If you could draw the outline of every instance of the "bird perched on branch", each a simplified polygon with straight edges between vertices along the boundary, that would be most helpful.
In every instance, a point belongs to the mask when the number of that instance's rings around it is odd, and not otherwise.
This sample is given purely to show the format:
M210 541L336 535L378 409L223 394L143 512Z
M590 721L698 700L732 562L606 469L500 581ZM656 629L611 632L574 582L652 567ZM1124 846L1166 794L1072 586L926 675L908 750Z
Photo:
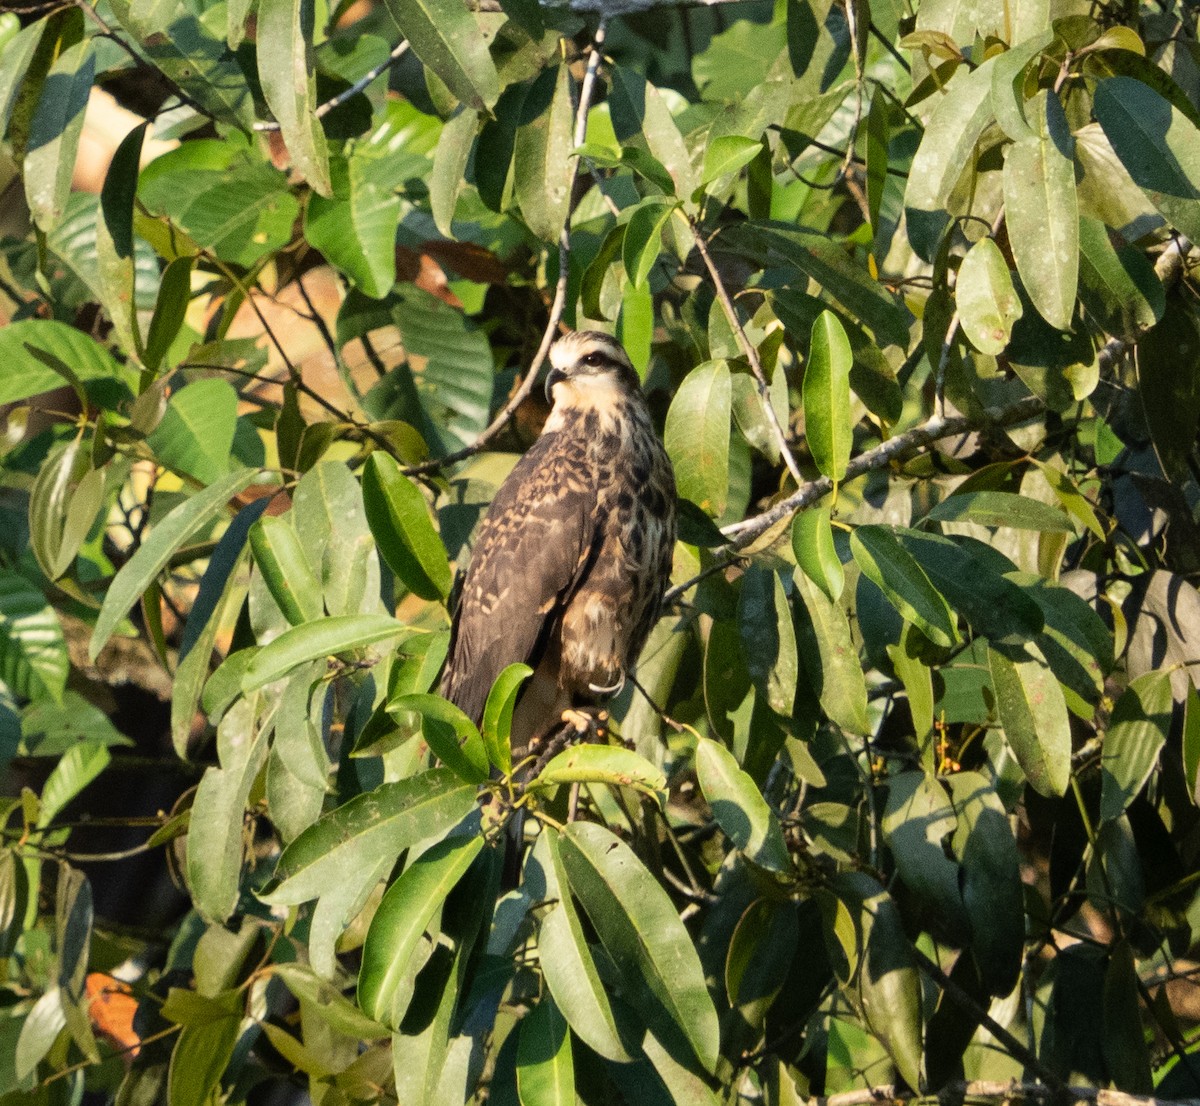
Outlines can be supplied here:
M607 698L619 692L654 623L670 574L676 530L676 496L672 466L654 430L637 375L620 343L600 332L582 331L563 336L551 349L546 394L553 407L541 435L500 487L479 530L454 621L449 656L440 691L478 724L492 683L506 666L521 661L535 668L516 705L511 729L514 765L568 720L579 724Z

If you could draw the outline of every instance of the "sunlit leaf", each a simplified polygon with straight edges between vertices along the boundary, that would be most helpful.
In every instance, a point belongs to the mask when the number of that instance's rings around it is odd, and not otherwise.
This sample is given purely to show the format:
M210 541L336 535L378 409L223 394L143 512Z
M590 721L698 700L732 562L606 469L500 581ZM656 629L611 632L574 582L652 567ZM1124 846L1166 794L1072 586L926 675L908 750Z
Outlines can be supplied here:
M674 466L679 497L693 501L711 516L718 517L724 512L728 496L730 419L732 388L729 367L726 361L711 361L694 368L676 392L666 419L664 441Z
M806 440L818 469L836 483L844 477L852 446L849 376L853 358L848 340L841 324L831 312L825 310L813 325L809 359L805 368L803 384L803 400Z
M1172 696L1169 672L1149 672L1135 679L1118 699L1103 738L1100 813L1101 819L1108 820L1121 815L1139 792L1157 763L1171 726Z

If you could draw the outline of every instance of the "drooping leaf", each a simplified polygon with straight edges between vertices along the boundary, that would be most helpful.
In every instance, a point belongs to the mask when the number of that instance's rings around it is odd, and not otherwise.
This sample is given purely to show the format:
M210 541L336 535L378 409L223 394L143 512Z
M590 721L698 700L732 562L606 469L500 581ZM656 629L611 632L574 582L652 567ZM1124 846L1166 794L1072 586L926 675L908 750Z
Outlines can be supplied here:
M955 289L955 300L964 333L981 353L993 355L1001 353L1008 343L1013 323L1021 314L1023 309L1012 283L1007 264L993 238L985 237L976 242L963 259Z
M162 464L203 484L210 484L228 474L236 429L238 396L232 385L219 377L194 381L171 395L160 422L147 441Z
M157 370L182 327L191 297L191 277L194 258L189 255L172 259L163 273L156 302L147 337L143 360L148 369ZM206 382L197 380L196 385Z
M425 498L418 487L402 473L398 464L390 455L377 451L369 457L362 476L363 502L372 533L385 560L402 583L421 598L442 601L449 595L452 577L445 549L432 524Z
M930 510L926 518L936 521L968 521L991 527L1006 527L1043 532L1073 533L1073 526L1065 513L1051 505L1019 494L986 489L960 492L949 496Z
M1055 92L1043 91L1027 104L1027 111L1035 136L1017 142L1008 150L1004 166L1005 217L1019 276L1037 310L1050 325L1062 331L1070 328L1078 284L1079 246L1079 220L1074 171L1074 144L1067 119Z
M258 0L257 35L258 74L264 97L279 123L281 134L296 169L321 196L332 196L328 149L322 125L315 113L318 100L312 47L313 39L314 7L312 0Z
M1103 738L1100 813L1101 820L1114 819L1123 813L1139 792L1157 763L1170 729L1172 709L1172 692L1169 672L1150 672L1136 678L1118 699Z
M529 89L523 103L520 123L516 133L513 157L522 170L514 175L514 189L523 220L535 235L546 242L555 242L562 231L569 203L568 165L572 148L574 119L572 108L569 73L565 65L543 71Z
M575 1072L567 1023L551 996L543 996L535 1008L521 1020L517 1053L517 1086L522 1106L573 1106L576 1101Z
M660 256L663 229L676 208L672 202L655 197L651 197L641 203L630 216L622 242L622 258L627 275L635 288L643 288Z
M818 469L836 483L844 477L851 450L853 425L850 416L850 394L849 379L853 356L843 327L832 312L824 311L813 325L809 357L803 379L803 400L806 440Z
M719 1028L715 1009L705 986L701 966L692 943L666 893L626 845L610 831L594 823L577 822L569 825L560 837L560 851L572 892L579 899L629 990L630 1000L658 1031L669 1033L673 1039L664 1043L690 1049L703 1068L711 1072L718 1060Z
M61 701L69 669L67 647L57 615L42 593L22 576L10 569L0 569L0 680L13 692L27 699Z
M77 379L86 385L94 381L119 393L127 390L128 376L104 347L89 335L60 322L40 319L27 319L9 323L0 330L0 360L8 369L0 378L0 403L12 403L63 386L63 378L30 351L30 347L43 351L69 366Z
M632 750L614 746L585 744L570 748L556 755L528 786L534 789L577 783L594 783L630 787L643 793L661 799L666 789L666 778L660 769Z
M675 395L667 416L663 441L674 465L678 492L681 498L691 500L714 518L724 513L728 496L730 419L732 387L728 362L712 361L700 365L687 376Z
M456 836L439 842L415 860L386 892L372 920L364 946L358 984L358 1003L369 1018L393 1028L399 1028L412 993L401 985L412 956L430 920L483 847L482 836Z
M387 0L387 10L417 57L439 77L456 97L477 110L491 109L500 95L500 86L496 69L476 22L476 17L455 0Z
M433 694L411 693L388 699L388 713L401 714L411 711L422 718L422 732L426 742L435 755L461 778L471 783L481 783L488 778L488 760L479 731L463 711L445 699Z
M919 628L935 644L950 647L958 638L955 621L944 598L933 585L914 557L901 545L892 531L882 525L858 526L852 531L850 545L855 561L866 576L874 582L903 616Z
M700 787L713 812L713 816L734 845L756 863L773 871L786 872L791 871L791 862L778 821L751 778L740 767L725 746L703 737L697 744L696 767Z
M313 572L290 517L263 515L250 529L248 537L255 562L273 598L293 626L321 618L324 613L320 584Z
M1022 646L1004 646L993 644L987 652L997 712L1007 741L1031 785L1041 794L1048 796L1063 795L1069 782L1071 767L1071 740L1070 723L1062 690L1037 646L1030 641Z
M801 568L832 602L836 602L842 593L845 579L844 571L833 542L829 508L814 507L798 513L792 528L792 547L798 563Z
M365 614L361 615L337 615L295 626L280 635L258 650L246 669L241 682L243 692L249 693L286 675L295 667L309 661L365 648L371 645L406 635L413 631L389 615Z
M851 636L849 623L843 608L830 601L804 574L796 573L797 589L804 602L809 618L801 620L799 639L804 668L823 709L836 724L851 733L862 734L868 733L867 696L862 667Z
M512 771L512 756L510 736L513 713L522 686L533 673L533 669L522 663L515 663L507 666L496 678L486 700L479 729L491 764L505 774Z

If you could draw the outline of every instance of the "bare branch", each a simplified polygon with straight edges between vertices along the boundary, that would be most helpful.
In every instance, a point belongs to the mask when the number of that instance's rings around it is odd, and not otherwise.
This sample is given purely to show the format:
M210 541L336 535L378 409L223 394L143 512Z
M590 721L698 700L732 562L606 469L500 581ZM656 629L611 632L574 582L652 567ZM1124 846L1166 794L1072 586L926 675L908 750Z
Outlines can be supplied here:
M549 316L540 344L519 386L502 409L471 445L439 459L408 467L402 470L411 475L435 471L472 456L486 447L503 431L519 407L530 395L556 335L565 309L569 276L570 238L570 223L574 208L569 206L559 238L559 272ZM593 35L592 50L581 86L575 121L573 140L576 147L582 145L586 134L587 120L601 59L607 19L603 17ZM567 195L573 194L579 159L570 158L567 170Z
M1072 1086L1056 1089L1043 1084L994 1081L956 1081L944 1087L936 1094L919 1095L910 1090L890 1085L877 1086L849 1091L825 1097L815 1097L803 1100L811 1106L880 1106L921 1102L960 1103L968 1100L973 1101L1060 1103L1066 1106L1168 1106L1200 1106L1200 1098L1165 1100L1103 1088Z

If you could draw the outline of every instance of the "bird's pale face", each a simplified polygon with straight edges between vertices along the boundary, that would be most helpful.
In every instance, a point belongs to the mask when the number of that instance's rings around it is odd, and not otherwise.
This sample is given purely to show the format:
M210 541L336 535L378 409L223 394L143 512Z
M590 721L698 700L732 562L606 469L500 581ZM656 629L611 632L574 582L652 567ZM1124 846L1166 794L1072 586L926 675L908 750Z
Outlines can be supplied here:
M596 331L579 331L564 336L553 345L549 354L551 368L546 381L546 395L550 403L580 406L593 406L603 402L603 397L639 389L639 380L624 349L614 338Z

